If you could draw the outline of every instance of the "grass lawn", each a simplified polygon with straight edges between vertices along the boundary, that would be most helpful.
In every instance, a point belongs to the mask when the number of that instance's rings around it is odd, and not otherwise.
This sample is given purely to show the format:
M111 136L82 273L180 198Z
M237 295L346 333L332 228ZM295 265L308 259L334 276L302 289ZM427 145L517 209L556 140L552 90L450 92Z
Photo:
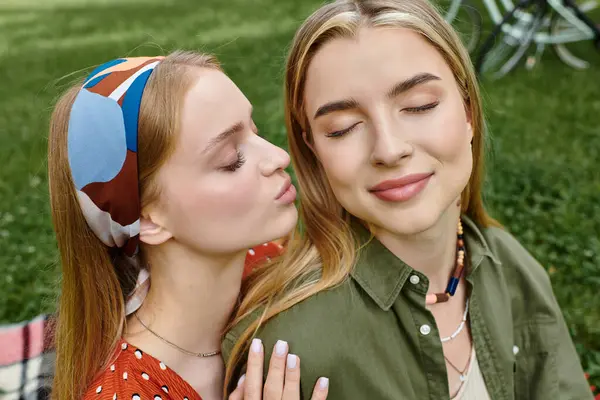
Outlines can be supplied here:
M227 72L255 104L256 123L271 141L286 146L281 97L283 59L296 26L322 1L221 0L93 0L0 0L0 322L20 321L41 313L53 311L58 279L57 257L49 213L46 170L46 144L48 119L54 99L78 74L70 74L120 56L162 54L176 48L198 49L213 52L221 59ZM530 72L522 68L500 81L483 83L493 149L489 164L488 204L493 212L549 270L557 297L567 320L585 367L597 383L600 376L600 126L600 55L586 42L578 48L590 54L591 70L576 71L564 66L549 50L535 70Z

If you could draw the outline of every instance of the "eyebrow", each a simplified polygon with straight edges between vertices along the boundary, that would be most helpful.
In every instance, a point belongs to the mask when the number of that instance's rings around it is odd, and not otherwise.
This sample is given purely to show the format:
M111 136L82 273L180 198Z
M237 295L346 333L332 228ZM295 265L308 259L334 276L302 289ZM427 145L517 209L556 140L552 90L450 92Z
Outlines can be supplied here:
M417 86L424 84L430 81L441 80L441 78L435 75L428 73L420 73L410 78L400 82L393 86L387 94L387 98L393 98L412 89ZM328 103L327 103L317 109L313 119L315 119L333 112L344 111L359 108L359 102L353 99L347 99Z
M343 111L358 108L359 105L357 101L353 99L348 99L346 100L336 101L328 103L318 108L315 114L314 119L316 119L327 114L339 111Z
M221 143L225 141L234 135L244 130L244 125L241 121L236 123L224 131L214 138L210 140L209 144L206 147L202 152L202 154L205 154Z
M398 83L388 92L387 97L392 98L396 97L412 89L417 86L424 84L431 81L437 80L441 80L441 78L435 75L428 73L420 73L410 78L405 80Z

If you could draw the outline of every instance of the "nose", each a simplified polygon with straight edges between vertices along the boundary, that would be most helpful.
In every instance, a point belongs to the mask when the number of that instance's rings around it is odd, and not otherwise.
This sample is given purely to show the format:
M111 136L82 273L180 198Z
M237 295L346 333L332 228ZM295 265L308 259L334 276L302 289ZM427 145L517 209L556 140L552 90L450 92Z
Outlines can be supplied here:
M374 139L373 147L370 159L373 166L385 166L389 167L398 165L403 159L410 156L414 151L413 145L404 138L400 133L400 128L391 123L385 123L376 127L373 137Z
M286 168L290 165L290 157L288 153L281 148L274 145L266 141L266 151L264 157L260 162L259 166L261 173L265 176L269 176L277 172Z

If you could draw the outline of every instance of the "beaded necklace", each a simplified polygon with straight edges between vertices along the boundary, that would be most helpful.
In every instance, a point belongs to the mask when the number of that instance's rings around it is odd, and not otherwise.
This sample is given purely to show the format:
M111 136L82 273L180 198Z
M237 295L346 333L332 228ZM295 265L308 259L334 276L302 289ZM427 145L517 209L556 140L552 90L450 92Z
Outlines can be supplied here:
M449 280L447 287L444 293L426 294L426 305L432 305L438 303L447 302L455 293L461 278L464 273L464 262L466 250L464 240L462 221L459 218L457 229L457 244L456 263L452 275Z

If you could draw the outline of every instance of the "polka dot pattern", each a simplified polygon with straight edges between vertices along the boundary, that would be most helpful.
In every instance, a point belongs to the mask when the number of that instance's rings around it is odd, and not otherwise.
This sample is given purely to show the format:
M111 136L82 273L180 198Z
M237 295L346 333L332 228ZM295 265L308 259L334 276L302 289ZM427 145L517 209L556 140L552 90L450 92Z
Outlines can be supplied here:
M101 375L92 383L82 400L105 400L110 399L115 400L119 399L132 400L170 400L174 399L193 400L203 400L190 385L166 365L149 354L124 341L119 341L111 363Z
M282 254L284 249L282 245L276 241L271 241L247 250L243 278L244 280L252 271L261 266L271 262L272 259Z

